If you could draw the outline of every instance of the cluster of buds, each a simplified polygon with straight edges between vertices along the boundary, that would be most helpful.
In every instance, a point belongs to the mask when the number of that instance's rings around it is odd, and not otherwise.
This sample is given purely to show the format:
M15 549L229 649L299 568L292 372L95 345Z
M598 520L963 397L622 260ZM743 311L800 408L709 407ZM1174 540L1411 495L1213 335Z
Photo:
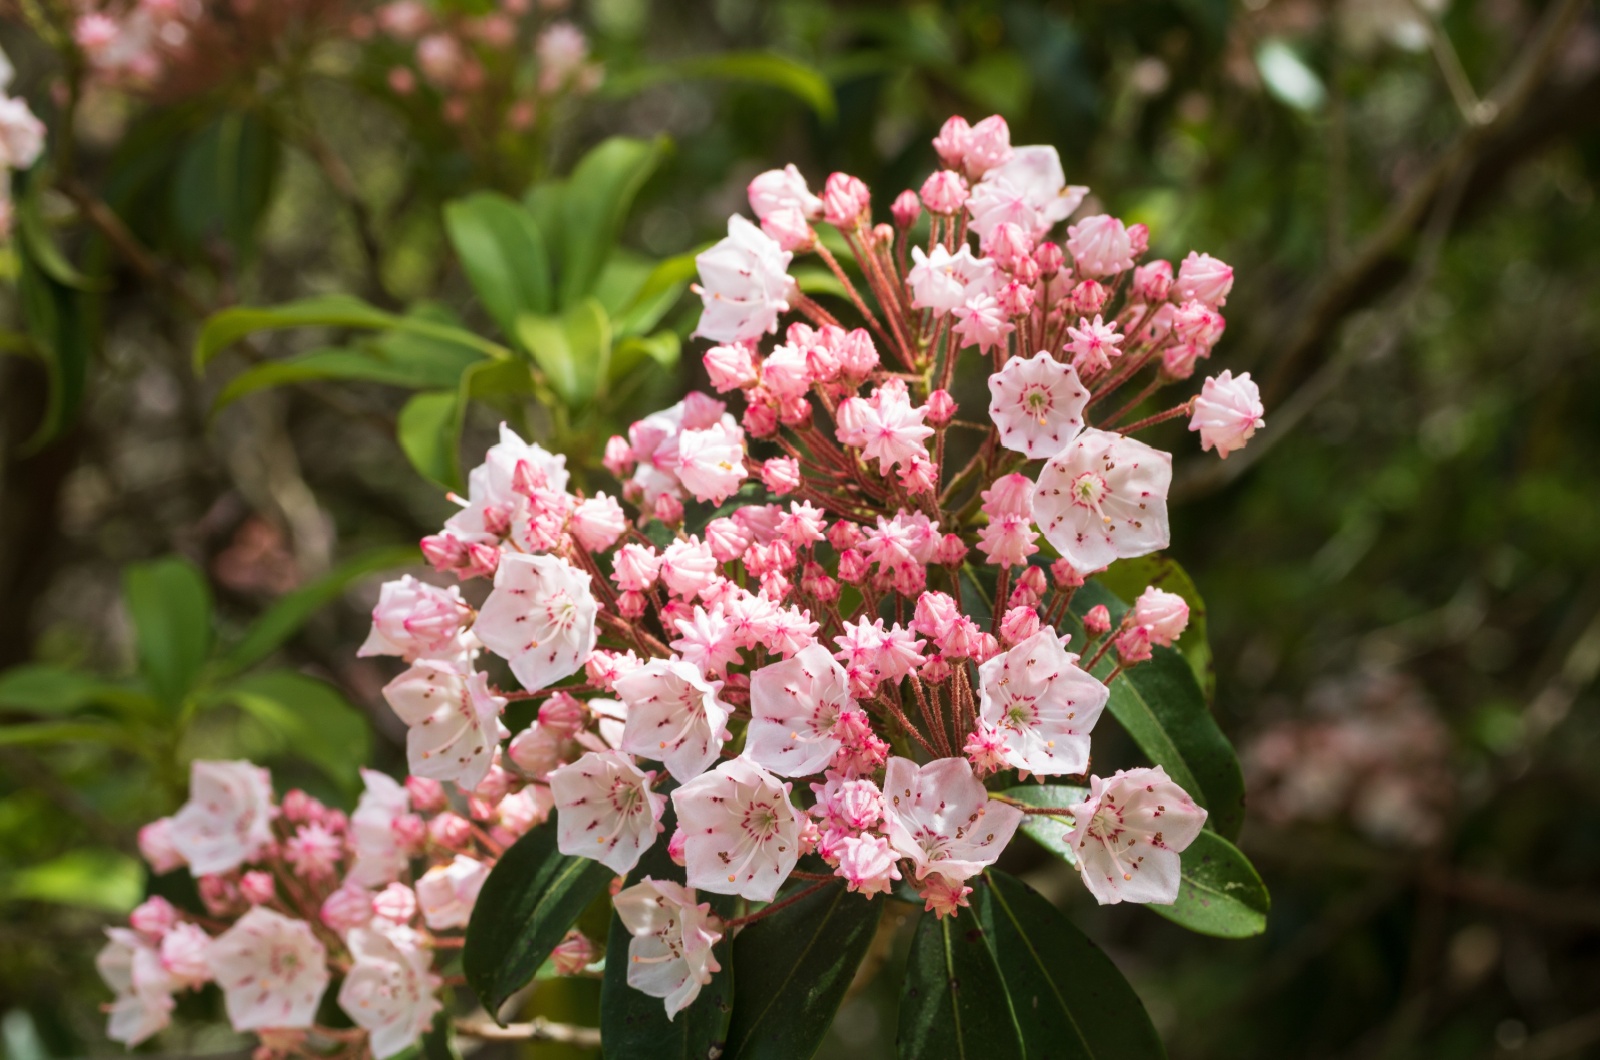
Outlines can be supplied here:
M477 124L523 132L533 127L543 109L562 94L591 92L601 84L602 68L590 59L587 37L570 22L548 18L566 6L565 0L503 0L485 13L445 13L419 0L390 0L371 13L358 15L351 24L352 35L361 40L382 39L394 47L385 80L397 96L415 97L424 86L439 100L443 118L454 125ZM531 53L534 67L526 70L522 57Z
M452 573L483 601L409 580L388 585L366 650L400 655L411 665L385 692L408 726L411 772L473 790L496 768L550 789L560 849L626 874L662 835L669 800L678 826L665 840L686 881L646 878L615 897L630 934L628 982L680 1011L717 969L712 947L722 935L786 902L720 922L699 891L768 904L792 877L871 896L906 887L939 916L966 905L971 880L999 857L1029 809L991 790L1028 777L1087 777L1088 798L1063 816L1084 882L1100 901L1173 902L1180 856L1206 815L1159 767L1090 777L1090 736L1118 676L1182 634L1188 612L1180 597L1150 588L1113 633L1109 614L1090 612L1084 665L1060 631L1075 589L1112 562L1166 548L1171 457L1131 435L1180 415L1223 457L1262 426L1260 399L1248 376L1219 375L1172 409L1130 420L1153 392L1188 379L1220 337L1232 270L1209 255L1145 262L1149 233L1105 214L1081 218L1052 240L1087 194L1067 184L1053 147L1011 147L1004 121L951 119L934 143L946 167L892 203L892 223L874 224L868 187L837 172L815 196L794 166L759 175L749 189L758 224L733 216L725 239L698 256L705 366L714 388L643 419L607 444L603 464L621 483L616 495L574 489L564 459L503 429L452 518L421 547L435 570ZM836 278L857 318L852 327L800 290L788 271L795 254L815 254ZM988 377L987 423L958 418L963 364ZM505 745L500 713L510 698L540 700L539 719ZM506 662L522 689L497 690L474 662L484 650ZM1113 646L1118 660L1103 681L1092 672ZM1107 414L1104 403L1125 386L1138 391ZM855 260L853 273L828 248L842 242Z
M104 87L126 90L147 90L162 81L173 64L186 62L196 44L196 28L209 16L203 0L140 0L130 5L105 4L79 14L73 26L73 40L87 61L88 69L95 82Z
M116 998L109 1007L109 1037L132 1047L168 1026L176 994L214 982L221 989L232 1027L261 1035L260 1057L303 1055L331 1046L356 1050L383 1060L415 1045L441 1007L439 965L459 948L479 890L504 848L547 817L551 802L547 787L522 783L504 772L486 778L467 796L451 793L436 781L411 776L402 784L381 773L363 770L364 792L348 816L295 789L276 801L269 772L248 762L200 760L192 765L190 799L177 813L142 828L139 850L156 875L186 869L194 876L203 910L182 910L158 896L135 908L126 927L111 928L96 965ZM335 977L342 979L335 999L356 1029L331 1028L316 1022L321 1000ZM569 974L590 963L589 941L574 933L554 957Z

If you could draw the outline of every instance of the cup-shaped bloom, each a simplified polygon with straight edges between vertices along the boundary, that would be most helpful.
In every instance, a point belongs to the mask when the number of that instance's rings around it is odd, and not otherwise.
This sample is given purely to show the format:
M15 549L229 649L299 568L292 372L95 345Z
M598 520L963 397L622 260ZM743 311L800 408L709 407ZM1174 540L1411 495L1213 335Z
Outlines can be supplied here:
M1084 429L1083 413L1090 396L1072 367L1056 360L1047 352L1041 351L1030 359L1013 358L989 378L991 401L989 413L998 430L1002 447L1034 459L1054 456Z
M252 908L227 931L214 940L208 954L214 977L223 991L228 1019L235 1030L308 1028L312 1025L322 996L330 980L325 949L308 923L260 906Z
M590 588L590 576L563 559L546 555L535 556L509 553L502 556L495 578L495 586L479 613L473 630L488 649L508 661L515 676L530 691L541 689L580 670L596 643L595 624L598 607Z
M410 811L410 798L406 788L385 774L373 770L361 769L364 790L349 821L349 836L356 857L348 878L359 885L367 887L377 886L396 880L406 867L407 854L395 832L395 822Z
M727 237L695 257L700 280L697 290L705 305L695 334L720 343L750 341L775 332L779 314L788 310L795 283L786 270L794 255L744 217L735 214L729 218Z
M1216 376L1207 379L1195 401L1189 429L1200 432L1203 451L1215 448L1219 457L1224 459L1233 451L1242 448L1255 431L1264 425L1264 409L1257 386L1246 371L1235 378L1228 369Z
M1002 757L1008 766L1042 775L1079 774L1087 768L1090 751L1090 734L1110 695L1106 686L1076 665L1077 657L1065 651L1055 631L1047 627L979 666L980 725L1003 736Z
M719 894L736 894L754 901L771 901L798 861L801 818L789 800L789 786L746 757L730 760L676 789L672 794L675 811L685 835L685 857L689 885Z
M932 871L952 881L968 879L996 861L1025 816L1018 808L992 800L965 758L942 758L921 766L906 758L894 757L888 760L884 785L886 831L891 845L901 856L911 859L919 882Z
M819 773L830 763L842 744L836 729L843 714L859 710L850 693L848 675L823 645L814 643L789 658L752 672L750 680L752 718L747 733L745 755L778 775L795 777Z
M695 891L674 882L647 878L615 895L614 909L631 936L628 947L627 984L649 996L663 998L669 1020L695 1000L701 990L721 968L712 950L723 935L708 903L695 904Z
M386 1060L416 1043L427 1030L442 1005L436 994L441 980L431 972L431 954L417 933L405 927L393 926L385 928L367 927L352 929L346 940L354 961L338 993L339 1005L356 1025L368 1031L371 1051L376 1060Z
M171 993L180 985L163 966L157 945L135 931L124 928L109 928L106 932L109 941L95 957L96 970L116 996L108 1011L107 1037L132 1048L169 1025L174 1003Z
M655 659L616 681L614 691L627 707L627 717L621 739L621 750L663 763L677 781L686 782L702 774L716 758L727 736L725 727L731 710L717 697L723 682L707 680L696 666L680 659Z
M1089 191L1088 187L1067 185L1059 154L1052 145L1030 145L1014 149L1008 162L988 171L974 188L967 204L974 231L986 242L1001 224L1013 223L1038 238L1077 209Z
M748 184L747 191L752 211L760 221L778 210L795 209L808 219L814 220L822 216L823 204L822 199L811 193L804 177L792 163L781 170L769 170L758 175Z
M1047 540L1079 571L1104 568L1116 559L1140 556L1166 547L1171 539L1166 500L1171 480L1171 455L1119 434L1088 428L1045 465L1037 480L1034 501L1034 515Z
M1072 808L1074 827L1063 838L1074 853L1085 885L1102 905L1124 902L1170 904L1176 900L1180 886L1181 852L1191 844L1202 828L1208 812L1196 805L1187 793L1169 778L1161 766L1120 771L1110 778L1092 777L1089 796Z
M1134 622L1148 630L1151 642L1158 645L1169 646L1182 635L1189 622L1189 606L1182 596L1150 586L1136 600L1133 608Z
M408 726L407 753L410 774L441 781L454 781L466 792L475 788L487 777L499 741L510 734L499 719L507 700L490 693L486 672L467 674L451 665L431 660L420 660L384 687L383 694L396 715Z
M416 899L428 927L434 931L466 926L479 893L489 874L489 866L470 857L458 854L450 863L431 868L418 880L415 888Z
M591 751L572 763L553 771L548 780L558 814L558 847L563 854L586 857L601 862L621 876L631 871L644 851L654 843L667 796L650 791L656 773L639 770L628 756L615 751Z
M271 823L276 813L272 803L271 779L268 771L247 761L196 760L191 765L190 800L172 817L169 831L171 843L196 876L227 872L254 858L258 852L272 842Z

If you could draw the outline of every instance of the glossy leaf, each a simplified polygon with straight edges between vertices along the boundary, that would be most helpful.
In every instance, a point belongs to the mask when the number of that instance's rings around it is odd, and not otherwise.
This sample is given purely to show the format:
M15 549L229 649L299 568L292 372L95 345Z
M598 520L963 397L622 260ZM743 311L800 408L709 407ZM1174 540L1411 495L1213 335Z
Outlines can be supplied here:
M814 68L775 52L747 51L692 57L666 63L656 64L620 74L608 87L615 94L633 93L660 82L690 79L708 79L737 81L768 85L791 94L805 103L824 121L832 121L837 111L835 96L827 79Z
M956 915L938 919L930 911L919 918L901 991L897 1044L898 1056L917 1060L1004 1060L1025 1057L1022 1034L1008 998L994 948L989 945L972 909L961 909Z
M123 579L124 597L134 628L141 671L157 699L170 708L179 706L197 680L211 649L213 613L210 589L200 572L186 561L175 557L127 567Z
M1211 831L1202 831L1191 846L1182 853L1182 881L1177 901L1172 906L1150 905L1152 911L1193 931L1225 938L1245 938L1265 932L1270 903L1268 891L1249 859L1230 842Z
M606 375L611 353L610 321L597 299L585 298L559 317L524 315L518 319L516 329L518 337L530 352L552 388L569 405L580 406L594 399Z
M23 194L15 200L16 230L30 257L47 276L61 285L83 291L104 291L108 285L92 280L86 276L64 255L51 232L39 202L39 190L43 182L30 175Z
M252 624L241 640L224 654L221 665L224 673L238 673L263 660L297 632L314 613L343 594L351 584L374 573L416 563L420 557L417 549L411 546L396 546L365 552L342 563L320 578L279 598Z
M1082 801L1088 795L1088 789L1080 786L1051 784L1026 784L1006 790L1003 794L1008 798L1033 806L1066 809ZM1063 840L1064 835L1072 826L1071 818L1063 816L1030 814L1024 818L1021 828L1028 836L1053 853L1071 862L1075 862L1070 849Z
M36 430L24 446L25 453L35 451L63 433L76 419L85 394L94 341L93 319L86 296L49 276L23 240L16 245L20 268L17 284L18 301L25 331L44 361L49 380L48 401Z
M280 143L266 122L248 110L229 108L182 147L171 187L172 216L178 233L191 248L197 250L211 240L221 239L237 250L248 254L255 243L255 234L271 200L281 153Z
M1214 697L1215 673L1208 635L1206 606L1191 578L1179 564L1164 553L1117 561L1095 578L1119 598L1131 603L1149 586L1180 595L1189 606L1189 624L1174 646L1188 662L1209 703Z
M1049 902L1024 883L998 870L989 870L970 898L972 912L1005 982L1005 998L1020 1030L1027 1055L1075 1060L1157 1060L1166 1056L1161 1041L1136 993L1106 955Z
M629 294L626 300L615 308L608 307L614 318L614 322L618 336L642 335L656 327L671 308L678 303L689 283L698 274L693 254L681 254L649 266L641 281Z
M415 395L403 406L397 421L397 437L402 449L415 469L425 477L449 489L460 489L460 475L457 456L456 433L458 398L456 390L423 392Z
M500 194L484 192L447 204L444 211L446 231L480 300L507 337L514 337L516 318L523 313L549 313L553 307L550 257L544 236L526 207Z
M347 791L357 788L359 768L370 754L370 729L365 716L334 687L309 676L285 670L256 673L233 682L214 694L218 699L236 704L254 723L238 735L247 757L292 755L307 760Z
M841 885L828 885L791 906L747 926L734 940L733 957L737 987L725 1055L726 1060L798 1060L815 1054L875 934L886 900L882 898L868 900L849 892ZM808 884L796 883L791 891Z
M1243 820L1244 788L1241 768L1232 746L1215 721L1189 665L1174 649L1157 647L1151 659L1132 668L1111 683L1108 709L1152 761L1164 767L1169 776L1210 813L1206 825L1229 839L1236 836ZM1097 604L1106 604L1116 622L1128 606L1097 582L1090 582L1073 595L1072 610L1078 616ZM1093 673L1105 680L1114 668L1114 652L1108 652Z
M231 379L214 402L213 413L243 396L260 390L299 383L335 380L376 383L413 389L431 389L454 386L464 370L483 359L481 353L454 347L436 356L401 358L390 356L374 345L358 349L329 349L317 350L279 361L269 361L253 366Z
M648 141L615 136L603 142L580 159L566 183L560 215L561 271L559 282L559 307L571 308L589 295L617 240L623 222L640 188L665 157L669 142L664 138Z
M468 927L463 954L465 976L487 1011L496 1016L507 998L528 983L586 906L604 891L614 874L600 862L559 854L556 841L556 816L520 838L499 860L480 893Z

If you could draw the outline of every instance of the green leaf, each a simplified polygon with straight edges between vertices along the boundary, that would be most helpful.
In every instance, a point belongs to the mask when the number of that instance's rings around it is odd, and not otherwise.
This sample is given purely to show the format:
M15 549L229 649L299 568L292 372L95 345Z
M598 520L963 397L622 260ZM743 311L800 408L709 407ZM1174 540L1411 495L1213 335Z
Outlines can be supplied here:
M171 186L172 212L179 233L194 250L215 239L226 239L235 253L246 256L253 252L256 231L270 203L281 153L280 143L265 120L247 110L228 109L190 141L182 150Z
M553 305L549 255L545 238L527 208L504 196L484 191L447 204L444 211L446 231L480 300L507 337L514 337L516 318L523 313L549 313Z
M1165 1057L1165 1050L1139 998L1107 956L1044 898L1020 881L997 870L989 870L971 897L971 911L1003 977L1006 993L991 1003L1009 1005L1020 1030L1027 1055L1075 1060L1158 1060Z
M766 51L743 51L693 57L643 67L621 73L608 81L607 89L610 93L620 95L632 94L657 83L690 79L711 79L747 82L767 85L789 93L804 102L825 122L832 122L837 112L835 96L827 79L813 67L778 53Z
M1182 854L1182 881L1177 901L1169 906L1150 904L1148 909L1195 932L1226 938L1244 938L1264 933L1271 900L1266 888L1250 861L1232 843L1210 831L1203 831Z
M1004 1060L1025 1057L1020 1027L1010 1003L994 949L989 946L973 910L965 909L942 920L929 911L920 917L911 948L900 1000L897 1052L900 1057L933 1060L952 1058L959 1060Z
M1006 790L1003 794L1010 799L1032 806L1065 809L1082 801L1088 794L1088 789L1079 786L1050 784L1027 784ZM1071 850L1063 840L1063 836L1072 826L1070 817L1052 815L1028 814L1024 818L1021 828L1028 836L1053 853L1075 863Z
M563 208L559 216L561 250L560 307L567 309L589 295L617 240L623 222L637 193L665 156L669 145L664 137L649 141L616 137L604 141L579 160L565 186Z
M252 624L241 640L224 654L221 664L222 672L230 675L245 670L263 660L298 631L311 615L339 597L352 583L372 574L418 562L418 552L414 546L394 546L365 552L344 562L320 578L279 598Z
M1123 601L1134 601L1149 585L1179 595L1189 605L1189 623L1174 646L1189 664L1209 703L1214 697L1216 676L1208 636L1206 606L1189 575L1176 561L1162 552L1141 557L1116 561L1108 570L1096 576L1098 581Z
M821 1042L875 934L886 900L867 899L831 884L791 906L747 925L734 940L733 957L737 987L724 1057L728 1060L790 1060L812 1056Z
M486 356L501 359L511 357L511 351L461 328L417 314L401 316L385 312L355 297L341 294L307 298L272 307L234 307L212 315L202 328L194 353L194 365L198 373L226 347L256 332L305 327L319 327L387 331L392 330L436 339L477 351Z
M16 201L16 213L17 231L30 257L48 277L61 285L83 291L105 291L110 285L92 280L81 272L65 256L56 242L44 217L39 198L43 181L30 176L23 194ZM3 179L9 181L9 173Z
M1152 659L1130 669L1111 683L1108 709L1154 763L1161 765L1172 779L1208 811L1207 826L1227 838L1235 838L1242 823L1245 793L1241 768L1232 747L1211 714L1203 694L1187 662L1175 649L1156 647ZM1128 606L1094 580L1075 593L1071 609L1078 617L1097 604L1106 604L1115 623ZM1110 652L1093 671L1104 681L1115 665Z
M418 1060L462 1060L461 1052L457 1046L453 1025L453 992L448 987L443 990L443 1005L420 1042L417 1053Z
M682 296L689 283L698 274L694 254L688 253L666 259L649 268L625 299L615 307L608 305L618 336L641 336L655 327Z
M123 596L135 629L141 671L157 699L169 708L177 708L191 691L211 650L213 613L210 590L202 574L193 565L179 558L168 558L127 567L123 579Z
M557 394L570 406L583 406L595 397L602 381L607 378L607 368L611 355L610 321L599 302L591 297L580 301L559 318L526 314L518 318L516 328L517 334Z
M371 382L420 390L455 386L464 370L483 360L480 352L445 346L435 354L401 357L386 354L380 346L374 344L361 349L322 349L279 361L270 361L253 366L231 379L213 404L213 414L242 396L259 390L300 383L330 380Z
M681 358L681 341L675 332L663 331L646 337L629 337L618 342L612 350L606 383L610 387L622 382L635 373L642 365L652 362L669 372Z
M559 854L556 838L556 814L518 840L499 860L480 892L467 930L462 959L467 980L488 1012L496 1017L507 998L528 983L586 906L604 891L614 874L598 861Z
M0 746L30 746L66 743L101 742L119 744L128 743L127 735L120 727L110 724L86 721L42 722L0 726Z
M706 1060L721 1054L734 998L733 965L729 952L732 944L726 933L712 951L721 968L690 1005L668 1020L662 999L649 996L627 985L629 933L613 911L610 922L600 1005L600 1022L604 1050L612 1056L647 1056L664 1060ZM625 881L628 887L647 876L656 879L672 879L681 874L668 856L666 839L677 826L670 801L662 820L663 831ZM724 920L732 915L735 901L732 896L701 894Z
M16 248L19 261L18 298L24 330L43 357L49 380L48 401L37 429L22 448L24 453L34 452L64 432L75 421L84 398L94 346L94 315L85 296L50 276L23 239Z
M86 908L114 914L126 914L135 907L143 895L144 873L141 863L133 857L106 849L83 849L69 852L49 861L0 875L0 898L11 901L31 900Z
M402 449L416 470L425 477L448 489L457 490L461 487L457 455L458 394L455 390L423 392L415 395L403 406L397 421L397 437Z
M301 757L349 792L359 787L359 769L370 753L370 730L365 716L334 687L314 678L291 671L279 670L248 675L214 692L215 700L234 703L256 723L257 729L239 734L248 756L269 755Z
M41 664L19 666L0 674L0 707L37 715L65 715L74 713L96 704L109 702L120 707L134 706L142 697L118 685L82 671Z

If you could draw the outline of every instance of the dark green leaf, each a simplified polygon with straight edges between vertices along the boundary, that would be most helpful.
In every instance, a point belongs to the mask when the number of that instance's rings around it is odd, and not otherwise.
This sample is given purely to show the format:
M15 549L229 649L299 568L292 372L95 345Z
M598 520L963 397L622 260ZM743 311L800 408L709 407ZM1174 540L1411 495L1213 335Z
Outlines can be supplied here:
M733 957L737 987L728 1034L726 1060L802 1060L813 1055L821 1042L875 934L886 899L867 899L849 892L841 885L829 885L791 906L749 925L735 938Z
M1182 854L1182 881L1177 901L1172 906L1150 905L1152 911L1196 932L1227 938L1245 938L1265 932L1270 899L1266 888L1250 861L1232 843L1207 829Z
M41 664L19 666L0 674L0 708L40 715L70 715L98 703L138 710L141 706L148 707L148 701L136 693L83 671Z
M238 736L248 757L271 756L297 757L308 761L348 791L359 787L359 768L367 759L370 748L370 730L364 715L335 688L312 677L285 670L257 673L240 679L213 693L218 701L235 703L256 725Z
M938 1060L942 1058L998 1060L1025 1055L1016 1015L1012 1010L994 948L988 945L972 909L939 920L930 912L920 916L901 992L897 1054L909 1060Z
M27 181L25 191L16 202L16 225L18 234L29 256L47 276L59 284L82 291L99 291L107 289L108 285L92 280L79 271L66 257L57 244L44 217L39 198L43 182L31 176ZM9 173L2 179L10 181Z
M559 854L556 839L556 815L518 840L499 860L480 892L467 932L462 961L467 980L488 1012L496 1016L508 997L528 983L586 906L605 890L614 874L598 861Z
M257 228L270 203L281 152L279 142L266 122L247 110L229 109L191 140L181 154L171 188L173 217L180 235L196 250L212 239L225 239L235 253L247 256L252 252Z
M610 258L625 218L638 191L665 156L669 142L664 138L646 141L615 136L601 143L580 159L566 185L560 220L561 243L560 308L571 307L590 294L605 262Z
M311 615L341 595L350 584L371 574L418 562L418 552L413 546L395 546L366 552L346 561L318 579L276 600L252 625L238 643L224 654L221 665L225 674L241 672L261 661L297 632Z
M462 1060L456 1041L453 1026L453 992L447 986L443 992L443 1005L420 1042L417 1055L419 1060Z
M832 122L837 109L834 93L826 78L814 68L778 53L761 51L748 51L694 57L638 68L619 75L608 82L607 89L614 94L630 94L656 83L698 78L749 82L768 85L789 93L804 102L824 121Z
M0 746L18 746L84 742L127 743L127 736L124 730L112 724L86 721L70 721L66 722L41 722L0 726Z
M409 399L400 412L397 424L397 436L402 449L416 470L425 477L449 489L460 489L460 479L457 454L458 393L454 390L418 393Z
M211 650L213 612L209 587L199 571L183 559L168 558L128 567L123 577L124 598L134 626L141 670L156 698L169 708L177 708L192 689Z
M463 372L483 359L481 353L457 347L446 347L434 355L399 357L387 355L377 344L358 349L332 349L318 350L280 361L270 361L253 366L232 378L213 404L213 413L241 397L259 390L298 383L331 380L371 382L414 389L431 389L455 386Z
M502 195L484 192L447 204L444 211L447 233L480 300L506 336L513 338L516 318L523 313L550 313L553 304L549 254L544 236L527 208Z
M1088 789L1070 785L1044 784L1026 784L1004 791L1006 797L1033 806L1065 809L1082 801L1088 795ZM1025 816L1021 827L1024 832L1047 849L1071 862L1075 861L1069 848L1061 838L1072 826L1070 818L1065 816L1030 814Z
M1028 1055L1073 1060L1155 1060L1166 1056L1161 1042L1139 998L1107 956L1044 898L1020 881L996 870L989 870L970 898L972 911L1005 981L1005 998L1015 1016Z
M43 357L49 379L48 403L39 424L23 449L27 452L35 451L62 433L74 422L83 401L94 344L94 319L88 298L48 275L31 251L25 239L16 248L19 261L18 298L25 331Z
M1189 606L1189 624L1174 646L1188 662L1209 702L1214 698L1215 674L1208 636L1206 606L1188 573L1164 552L1131 559L1118 560L1106 571L1095 577L1119 599L1132 602L1149 586L1180 595Z

